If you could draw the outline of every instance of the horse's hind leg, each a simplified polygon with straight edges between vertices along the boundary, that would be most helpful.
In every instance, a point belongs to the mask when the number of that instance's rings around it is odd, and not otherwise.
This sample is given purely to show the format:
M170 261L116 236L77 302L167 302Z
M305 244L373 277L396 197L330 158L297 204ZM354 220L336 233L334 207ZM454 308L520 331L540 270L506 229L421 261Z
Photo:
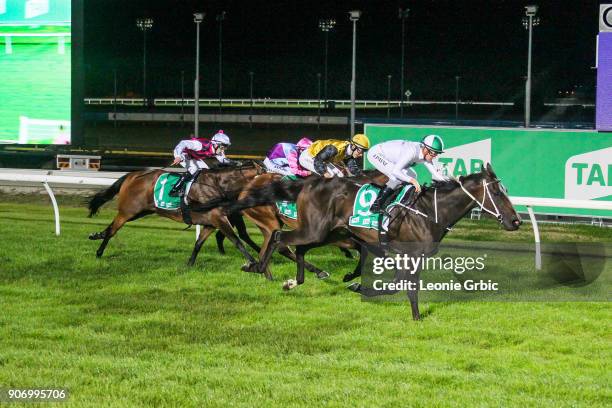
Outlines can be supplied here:
M360 276L361 276L364 265L367 258L368 252L366 246L361 246L359 253L359 260L353 272L345 275L343 278L343 282L348 282Z
M346 258L353 259L354 257L352 253L346 248L339 247L340 251L343 253Z
M113 221L103 232L91 235L97 235L101 238L93 238L90 235L90 239L103 239L102 243L96 253L96 255L98 258L102 256L107 245L109 241L117 232L130 218L120 213L115 216Z
M202 246L206 240L212 233L216 228L209 226L203 226L202 230L201 230L193 249L192 254L188 262L188 266L193 266L200 250ZM218 239L217 237L217 242L219 242Z

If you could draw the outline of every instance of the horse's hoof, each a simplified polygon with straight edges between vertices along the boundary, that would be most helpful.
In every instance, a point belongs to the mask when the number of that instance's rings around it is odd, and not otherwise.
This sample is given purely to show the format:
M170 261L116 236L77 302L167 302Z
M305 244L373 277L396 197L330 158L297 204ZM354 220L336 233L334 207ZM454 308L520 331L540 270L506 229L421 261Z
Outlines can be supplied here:
M324 271L321 271L316 274L317 278L322 280L330 277L330 274L328 272Z
M245 272L255 273L259 273L258 269L257 268L257 263L253 262L248 262L241 267L241 270Z
M283 290L287 291L292 289L296 287L298 285L296 280L292 279L288 279L290 280L285 281L283 285Z
M348 286L347 285L347 289L351 291L356 293L360 293L361 288L361 284L356 282Z
M345 274L343 278L343 282L346 283L356 278L357 277L353 274Z

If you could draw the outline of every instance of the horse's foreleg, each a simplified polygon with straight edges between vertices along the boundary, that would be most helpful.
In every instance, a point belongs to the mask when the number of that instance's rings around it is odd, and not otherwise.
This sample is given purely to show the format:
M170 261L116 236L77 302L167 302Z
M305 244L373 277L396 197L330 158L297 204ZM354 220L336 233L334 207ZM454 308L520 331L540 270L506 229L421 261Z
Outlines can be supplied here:
M203 226L196 242L190 258L188 262L188 266L193 266L200 250L202 246L206 240L212 233L216 228L209 226ZM218 238L217 241L218 243Z
M279 245L279 240L281 232L280 230L272 231L270 235L264 237L264 243L262 246L263 254L260 253L260 261L257 270L261 273L269 273L268 267L271 257L273 253Z
M229 222L225 216L221 216L217 221L217 227L237 248L243 255L247 260L249 264L255 264L256 262L255 258L248 252L240 240L235 234Z
M330 275L329 273L305 261L304 262L304 267L311 272L315 273L318 279L327 279ZM280 254L293 261L293 262L297 262L296 256L290 248L282 244L278 251Z
M303 284L305 280L304 273L304 261L305 253L308 251L309 247L304 245L300 245L296 247L297 272L296 275L296 280L298 285Z
M419 277L420 273L417 271L416 273L409 275L411 276L410 281L415 283L413 284L414 290L408 290L407 293L410 302L413 320L417 321L421 319L418 303L418 289Z
M218 248L218 252L223 255L225 254L225 251L223 242L225 238L225 235L220 231L218 231L215 236L216 240L217 248Z
M234 214L229 217L230 222L236 229L238 233L239 238L247 244L254 250L259 253L261 249L251 238L248 233L246 227L244 220L241 214Z

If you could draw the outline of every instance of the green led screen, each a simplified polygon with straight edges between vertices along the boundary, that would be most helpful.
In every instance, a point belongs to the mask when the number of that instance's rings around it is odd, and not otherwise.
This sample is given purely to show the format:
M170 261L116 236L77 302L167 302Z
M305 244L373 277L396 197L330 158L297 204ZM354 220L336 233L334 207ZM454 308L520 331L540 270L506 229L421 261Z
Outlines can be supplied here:
M71 0L0 0L0 143L39 144L70 144L71 138Z

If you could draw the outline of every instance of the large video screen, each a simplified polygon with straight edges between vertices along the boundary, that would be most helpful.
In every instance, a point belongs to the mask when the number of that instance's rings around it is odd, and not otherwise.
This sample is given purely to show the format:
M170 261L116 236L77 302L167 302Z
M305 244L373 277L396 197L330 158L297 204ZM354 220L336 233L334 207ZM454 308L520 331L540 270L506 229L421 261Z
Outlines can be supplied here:
M37 144L69 144L71 139L71 0L0 0L0 143Z

